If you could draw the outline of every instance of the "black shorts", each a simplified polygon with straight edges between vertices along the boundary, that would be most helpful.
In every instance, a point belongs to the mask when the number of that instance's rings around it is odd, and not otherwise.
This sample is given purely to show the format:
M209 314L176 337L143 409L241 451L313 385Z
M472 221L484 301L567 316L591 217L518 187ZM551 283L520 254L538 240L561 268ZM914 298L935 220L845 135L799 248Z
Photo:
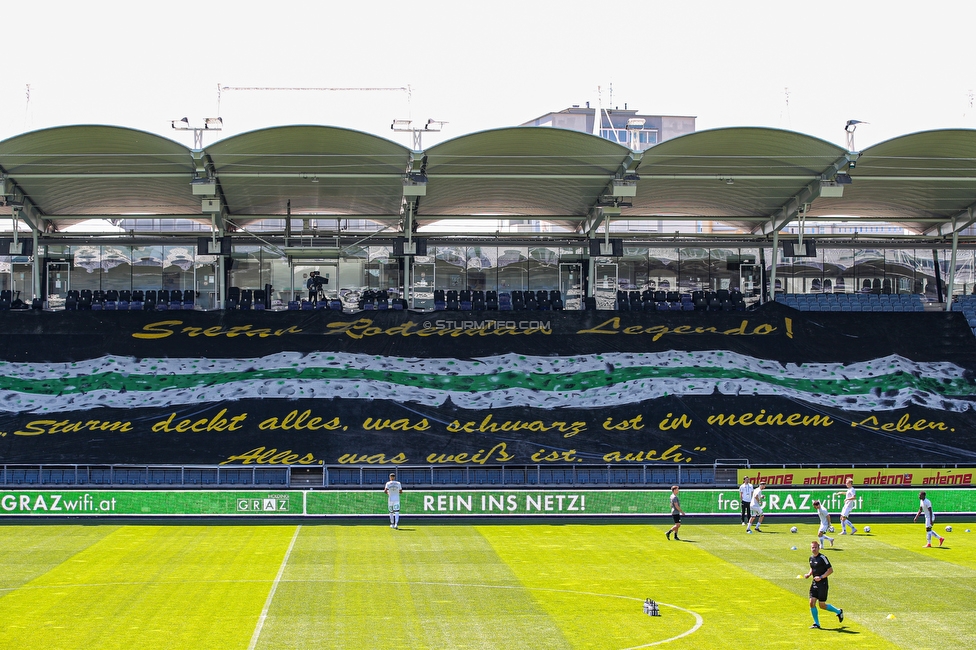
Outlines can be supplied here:
M675 524L680 523L681 517L680 513L672 513L672 517Z
M819 581L813 581L810 588L809 593L810 598L814 598L820 602L825 602L828 597L828 591L829 587L828 580L823 578Z

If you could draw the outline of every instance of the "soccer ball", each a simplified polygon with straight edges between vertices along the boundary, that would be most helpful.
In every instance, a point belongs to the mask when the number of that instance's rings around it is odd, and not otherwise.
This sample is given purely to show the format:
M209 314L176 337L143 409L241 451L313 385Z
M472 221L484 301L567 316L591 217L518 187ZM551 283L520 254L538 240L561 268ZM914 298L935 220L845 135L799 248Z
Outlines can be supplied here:
M832 533L836 531L832 525L828 527L828 532L830 532Z
M865 526L864 528L864 532L866 533L870 533L871 531L871 530L870 526Z
M793 526L795 527L791 527L790 532L793 533L797 533L798 531L797 527Z
M952 528L951 526L947 526L946 525L945 530L947 533L952 532Z

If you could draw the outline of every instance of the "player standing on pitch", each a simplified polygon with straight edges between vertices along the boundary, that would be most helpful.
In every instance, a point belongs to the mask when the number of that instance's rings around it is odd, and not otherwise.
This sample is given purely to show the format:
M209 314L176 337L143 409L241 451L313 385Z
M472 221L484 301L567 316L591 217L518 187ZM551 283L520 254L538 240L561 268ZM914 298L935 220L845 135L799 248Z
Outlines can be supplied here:
M385 485L384 491L388 496L388 503L390 522L390 527L397 530L400 516L400 494L403 490L402 485L396 478L395 472L389 475L390 480Z
M678 495L679 489L678 485L671 488L670 505L673 522L673 526L666 532L666 536L670 541L672 532L674 535L674 540L680 541L678 535L678 531L681 525L681 516L685 514L680 505L680 500Z
M820 553L820 544L814 540L811 544L811 556L809 560L810 571L802 577L809 578L812 574L813 580L809 592L809 605L814 622L810 629L821 629L817 607L835 613L841 623L844 619L843 610L826 603L829 588L828 577L833 573L833 569L827 557Z
M937 538L941 547L945 539L932 530L935 518L931 502L928 498L927 500L925 491L920 491L919 495L920 503L920 507L913 520L913 522L917 521L918 516L924 514L925 525L926 529L926 541L925 548L931 548L933 538Z
M764 494L765 486L765 481L760 481L759 485L753 492L752 499L750 504L751 516L747 524L747 528L746 532L751 534L753 521L757 520L755 528L756 532L761 532L760 527L764 518L763 506L765 498Z
M818 537L820 546L824 547L824 539L830 542L832 548L834 544L834 538L828 537L826 534L829 530L831 523L829 513L827 509L819 500L815 500L812 505L819 518L819 522Z
M856 491L853 485L853 478L848 478L845 482L847 488L846 491L837 492L838 495L843 494L846 498L840 515L841 523L841 530L840 535L846 535L846 527L850 525L851 535L855 534L857 530L848 518L855 506L856 496Z

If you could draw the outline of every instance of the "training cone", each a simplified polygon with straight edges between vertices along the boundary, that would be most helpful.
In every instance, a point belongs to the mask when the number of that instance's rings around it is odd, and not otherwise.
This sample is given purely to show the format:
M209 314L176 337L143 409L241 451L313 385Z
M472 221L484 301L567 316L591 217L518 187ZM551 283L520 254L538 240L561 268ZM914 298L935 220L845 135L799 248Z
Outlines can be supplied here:
M889 620L895 620L896 617L892 614L889 614L886 618Z
M795 546L791 546L791 550L797 550L797 547Z
M803 576L799 574L795 577L798 579L802 579L803 577Z

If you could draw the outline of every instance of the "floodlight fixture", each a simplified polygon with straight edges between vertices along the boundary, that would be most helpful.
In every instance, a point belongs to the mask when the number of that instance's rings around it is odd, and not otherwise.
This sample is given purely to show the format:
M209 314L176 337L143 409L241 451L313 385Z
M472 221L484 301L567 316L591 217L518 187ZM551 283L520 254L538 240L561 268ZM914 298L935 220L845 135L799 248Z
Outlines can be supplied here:
M637 187L636 181L619 180L614 179L611 184L613 197L636 197Z
M212 196L216 196L217 188L215 179L209 178L198 178L192 180L190 184L191 186L193 195Z
M834 180L835 181L822 180L820 184L820 191L819 196L823 198L839 198L843 197L844 185Z
M403 179L403 197L413 197L426 196L427 181L426 177L415 174L411 174Z
M443 125L448 123L445 121L429 119L423 127L412 127L412 120L406 119L394 119L391 125L392 130L398 132L408 132L413 134L413 147L414 151L422 151L422 134L425 132L437 132L441 131Z
M218 131L222 130L223 121L221 117L209 118L203 118L203 126L194 126L190 124L187 117L182 117L184 118L171 120L171 127L175 130L188 131L192 131L194 136L194 149L203 149L203 135L204 131Z

